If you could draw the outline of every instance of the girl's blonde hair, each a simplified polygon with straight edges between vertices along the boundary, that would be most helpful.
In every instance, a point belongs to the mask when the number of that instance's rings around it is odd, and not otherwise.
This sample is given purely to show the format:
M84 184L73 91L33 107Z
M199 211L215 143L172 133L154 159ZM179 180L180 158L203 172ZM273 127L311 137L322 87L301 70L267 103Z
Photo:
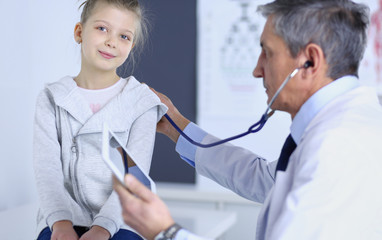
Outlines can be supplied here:
M97 3L102 2L124 9L128 10L134 13L136 17L137 22L133 41L134 47L130 53L130 58L134 66L135 60L135 54L141 52L147 36L148 32L148 24L147 20L144 15L144 11L142 7L137 0L86 0L80 5L79 10L82 6L83 8L81 15L81 19L80 22L84 25L88 19L91 15Z

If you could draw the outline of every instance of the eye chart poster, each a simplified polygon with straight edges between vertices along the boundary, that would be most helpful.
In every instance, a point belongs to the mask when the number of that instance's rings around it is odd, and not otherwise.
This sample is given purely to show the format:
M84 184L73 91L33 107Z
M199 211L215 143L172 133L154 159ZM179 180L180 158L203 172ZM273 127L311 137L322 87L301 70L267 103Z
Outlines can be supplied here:
M256 79L251 75L256 65L258 57L261 51L259 39L266 19L256 12L257 5L268 3L270 0L198 0L197 13L198 42L197 65L198 72L197 77L197 121L200 126L218 137L223 138L246 131L250 125L258 121L265 110L267 97L263 85L262 79ZM369 39L368 46L359 72L362 83L376 88L382 96L382 0L361 1L370 7L371 13L371 23L368 31ZM289 132L290 120L289 115L281 112L276 112L268 121L263 130L240 140L235 140L233 143L247 148L260 155L270 160L276 160L285 138Z

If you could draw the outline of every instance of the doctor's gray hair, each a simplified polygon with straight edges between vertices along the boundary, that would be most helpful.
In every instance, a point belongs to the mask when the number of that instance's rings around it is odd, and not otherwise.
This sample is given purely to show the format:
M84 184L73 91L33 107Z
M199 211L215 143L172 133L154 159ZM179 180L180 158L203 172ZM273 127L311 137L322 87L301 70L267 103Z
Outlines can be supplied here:
M298 53L311 43L315 43L321 47L324 53L328 66L327 76L333 79L337 79L345 75L353 75L358 76L358 69L364 54L367 43L367 35L366 31L369 24L369 8L365 5L355 3L349 0L277 0L273 2L259 6L257 10L265 17L273 16L275 34L280 36L285 42L291 53L292 57L297 57Z

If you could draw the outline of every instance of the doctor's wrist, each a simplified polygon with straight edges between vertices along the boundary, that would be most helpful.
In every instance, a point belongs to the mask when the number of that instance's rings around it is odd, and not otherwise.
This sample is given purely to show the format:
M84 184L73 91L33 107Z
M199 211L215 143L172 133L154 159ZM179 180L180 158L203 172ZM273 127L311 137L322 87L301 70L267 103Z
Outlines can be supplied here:
M179 115L181 116L178 116L174 119L173 120L182 131L184 131L184 130L191 121L184 117L185 116ZM170 139L176 143L178 143L177 142L179 138L180 134L175 128L171 126L171 132L167 134Z
M159 233L154 239L155 240L171 240L175 239L176 236L177 232L183 228L179 225L180 224L174 223L166 229Z

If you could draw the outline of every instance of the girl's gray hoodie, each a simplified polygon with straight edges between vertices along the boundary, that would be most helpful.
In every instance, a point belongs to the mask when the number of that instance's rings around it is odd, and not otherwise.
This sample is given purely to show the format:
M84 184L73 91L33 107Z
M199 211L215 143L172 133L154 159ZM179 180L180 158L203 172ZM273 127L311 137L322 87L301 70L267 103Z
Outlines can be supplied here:
M154 143L156 124L167 110L166 106L162 104L157 96L145 85L140 83L133 77L126 78L127 83L122 92L111 100L98 112L93 114L86 100L82 97L76 84L72 77L65 77L59 81L48 85L38 96L35 115L34 132L34 162L35 176L40 203L40 207L37 219L37 234L48 225L51 229L54 223L61 220L70 220L74 225L85 226L98 225L108 230L112 237L120 228L131 229L123 223L119 200L116 194L112 189L112 176L111 172L102 159L101 152L103 122L107 123L112 131L126 144L127 149L135 160L140 163L144 171L149 172Z

